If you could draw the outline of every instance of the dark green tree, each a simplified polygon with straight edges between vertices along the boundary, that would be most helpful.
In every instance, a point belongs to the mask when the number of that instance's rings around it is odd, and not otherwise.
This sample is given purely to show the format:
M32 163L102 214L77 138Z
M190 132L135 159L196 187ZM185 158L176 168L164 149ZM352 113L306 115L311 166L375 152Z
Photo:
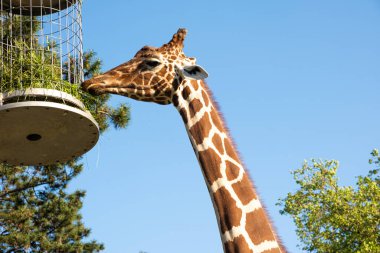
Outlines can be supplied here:
M85 191L76 191L71 194L65 193L68 183L82 171L83 166L76 161L72 161L66 164L40 167L11 167L4 165L0 166L1 183L0 188L0 252L97 252L103 249L103 245L95 241L89 242L85 242L82 240L89 236L90 230L84 226L81 220L82 218L79 212L82 206L82 200L85 194Z
M283 214L290 215L295 223L297 228L296 232L303 245L301 249L311 252L334 252L349 253L354 252L369 253L380 252L380 178L379 174L380 166L380 158L378 150L373 150L372 157L368 162L375 167L365 176L360 176L357 178L356 187L343 187L338 185L338 181L336 174L338 167L338 162L334 160L326 161L312 160L311 163L305 162L301 169L296 170L292 173L299 188L295 193L288 193L287 197L278 202L283 208L280 212Z
M96 241L86 241L90 233L90 229L84 226L80 212L85 191L67 192L67 187L71 180L77 176L84 169L80 157L66 163L47 166L30 167L10 166L0 163L0 252L14 253L19 252L32 253L36 252L81 253L99 252L104 249L104 245ZM114 108L108 105L110 96L106 95L97 97L84 93L79 93L80 98L98 122L102 133L112 125L116 128L125 128L129 120L129 108L124 104ZM101 67L101 62L93 51L89 51L84 54L84 71L87 78L100 73ZM44 78L49 78L47 74Z

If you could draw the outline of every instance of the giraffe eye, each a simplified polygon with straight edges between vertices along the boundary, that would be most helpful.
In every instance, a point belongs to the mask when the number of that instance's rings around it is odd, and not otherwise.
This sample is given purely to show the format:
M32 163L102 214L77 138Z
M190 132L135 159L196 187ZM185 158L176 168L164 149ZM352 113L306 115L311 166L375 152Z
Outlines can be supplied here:
M162 63L156 60L147 60L146 62L145 60L145 64L150 67L153 68L158 66Z

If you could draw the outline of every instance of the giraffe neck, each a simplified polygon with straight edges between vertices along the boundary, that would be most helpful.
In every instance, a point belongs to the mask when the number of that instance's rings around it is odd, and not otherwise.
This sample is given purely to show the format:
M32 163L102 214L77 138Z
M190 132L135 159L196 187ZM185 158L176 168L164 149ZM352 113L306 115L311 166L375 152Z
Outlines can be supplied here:
M200 164L215 210L225 253L245 253L252 252L257 253L284 252L279 244L265 211L262 206L251 182L234 147L222 120L213 101L206 85L203 81L185 80L176 89L173 96L173 102L183 119L192 145Z

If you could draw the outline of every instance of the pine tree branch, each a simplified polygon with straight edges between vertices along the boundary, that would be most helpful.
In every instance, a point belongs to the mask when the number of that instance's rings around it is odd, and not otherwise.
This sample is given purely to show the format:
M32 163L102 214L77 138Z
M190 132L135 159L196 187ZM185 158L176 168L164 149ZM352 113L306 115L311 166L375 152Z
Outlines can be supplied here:
M24 191L28 189L38 187L44 185L49 184L48 182L44 182L39 184L33 185L28 185L21 188L17 188L13 190L7 191L3 194L0 195L0 198L2 198L6 196L7 195L12 194L18 192Z

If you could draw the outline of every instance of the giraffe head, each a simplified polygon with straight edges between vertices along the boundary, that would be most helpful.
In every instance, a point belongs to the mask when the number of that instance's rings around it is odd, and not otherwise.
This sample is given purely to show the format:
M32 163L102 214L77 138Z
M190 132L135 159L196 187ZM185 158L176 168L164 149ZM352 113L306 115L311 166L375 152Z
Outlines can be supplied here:
M203 79L208 76L207 72L201 67L195 64L196 59L185 56L183 52L183 44L187 31L184 29L179 29L178 31L169 42L158 48L146 46L139 50L133 58L127 62L104 73L82 83L82 89L91 93L91 94L98 95L105 93L110 93L122 95L141 101L155 102L161 104L170 104L172 101L172 97L175 91L184 80L189 79Z

